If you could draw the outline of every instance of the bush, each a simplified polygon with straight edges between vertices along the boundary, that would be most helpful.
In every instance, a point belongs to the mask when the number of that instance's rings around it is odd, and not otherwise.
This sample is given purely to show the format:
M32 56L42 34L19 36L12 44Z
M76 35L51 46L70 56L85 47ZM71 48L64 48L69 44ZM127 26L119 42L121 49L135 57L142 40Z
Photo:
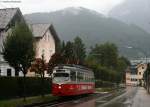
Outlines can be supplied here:
M2 99L6 99L15 98L22 97L23 95L23 78L21 77L0 77L0 100ZM26 96L31 96L40 95L41 93L41 78L35 77L27 77L26 80ZM51 80L49 78L45 78L43 86L44 88L44 94L50 94L51 92Z
M121 81L121 77L122 77L118 71L117 73L117 71L103 66L99 65L92 65L91 69L92 68L93 69L95 77L96 80L109 81L111 84L111 82L118 83Z
M110 87L108 88L115 87L116 84L108 81L96 80L95 83L95 87L98 88L107 88Z

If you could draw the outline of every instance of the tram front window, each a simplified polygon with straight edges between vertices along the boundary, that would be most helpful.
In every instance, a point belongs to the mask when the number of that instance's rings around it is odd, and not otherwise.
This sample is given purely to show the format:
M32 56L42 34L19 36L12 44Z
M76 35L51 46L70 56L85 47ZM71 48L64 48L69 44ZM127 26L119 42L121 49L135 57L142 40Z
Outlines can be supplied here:
M69 77L69 74L67 73L54 73L54 77Z
M67 73L54 73L53 76L53 81L55 82L59 82L68 81L69 79L69 74Z

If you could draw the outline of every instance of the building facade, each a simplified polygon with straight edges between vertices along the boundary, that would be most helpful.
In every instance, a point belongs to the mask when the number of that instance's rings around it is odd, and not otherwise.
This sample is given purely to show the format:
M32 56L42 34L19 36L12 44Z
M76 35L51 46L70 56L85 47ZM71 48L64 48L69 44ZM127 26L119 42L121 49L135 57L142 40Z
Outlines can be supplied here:
M29 24L29 27L33 34L34 38L34 45L36 50L36 54L35 58L41 58L43 54L46 63L48 63L52 55L56 52L57 48L59 45L59 41L60 41L56 32L52 24ZM11 29L14 27L17 22L22 22L22 21L26 23L22 14L19 8L8 8L4 9L0 9L0 52L2 52L3 42L8 34L9 33L11 33ZM4 59L2 54L0 54L0 76L23 76L23 73L21 72L15 72L15 70L10 66L9 65ZM29 76L35 76L35 73L31 72L30 72L26 75ZM47 73L44 74L47 76L49 76L49 74Z
M41 60L43 55L44 57L44 61L45 59L46 63L48 63L52 55L57 51L57 47L59 47L59 45L60 41L56 32L52 24L30 24L30 28L33 33L35 39L34 44L35 44L36 54L35 58L38 58L36 59L41 58ZM28 76L35 76L38 75L34 72L31 72L29 71L27 75ZM49 77L49 72L48 74L45 70L45 77Z
M143 75L147 68L147 64L141 63L140 64L134 65L132 65L129 67L128 68L126 71L126 85L134 85L132 86L142 85L143 87L144 84Z
M22 14L19 8L7 8L3 9L0 9L0 53L2 52L3 42L8 34L9 33L10 33L12 28L14 27L17 22L21 22L24 21L23 15ZM21 73L15 72L15 71L4 59L2 54L0 54L0 75L3 76L23 76L23 73L19 72Z

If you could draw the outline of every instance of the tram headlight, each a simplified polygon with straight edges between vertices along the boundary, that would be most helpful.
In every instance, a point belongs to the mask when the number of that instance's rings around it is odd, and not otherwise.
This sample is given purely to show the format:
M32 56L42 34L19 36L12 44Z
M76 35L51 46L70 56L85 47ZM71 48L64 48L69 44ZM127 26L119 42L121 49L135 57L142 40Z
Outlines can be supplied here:
M61 89L61 86L57 87L60 89Z

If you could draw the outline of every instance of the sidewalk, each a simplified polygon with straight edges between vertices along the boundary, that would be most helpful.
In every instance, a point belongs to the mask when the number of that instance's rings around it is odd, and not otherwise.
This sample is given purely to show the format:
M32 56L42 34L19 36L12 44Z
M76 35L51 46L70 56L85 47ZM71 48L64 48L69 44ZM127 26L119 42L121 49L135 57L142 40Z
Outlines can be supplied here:
M133 107L150 107L150 94L147 93L146 89L142 88L144 87L139 87L139 88L136 94L133 99L132 106Z

